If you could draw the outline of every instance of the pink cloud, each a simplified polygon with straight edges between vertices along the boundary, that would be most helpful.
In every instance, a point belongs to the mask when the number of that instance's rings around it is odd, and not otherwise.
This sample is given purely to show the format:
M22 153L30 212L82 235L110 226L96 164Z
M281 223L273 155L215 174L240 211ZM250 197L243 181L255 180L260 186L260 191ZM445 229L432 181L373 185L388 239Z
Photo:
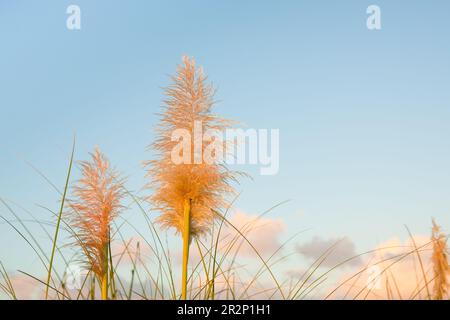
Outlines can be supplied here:
M9 281L10 279L14 292L17 299L26 300L36 299L40 297L43 293L42 286L38 281L26 275L22 274L18 274L9 276Z
M280 219L266 218L248 214L242 211L237 211L230 219L231 224L242 233L255 248L261 256L268 257L276 251L278 250L281 244L279 239L286 228L285 223ZM249 257L256 257L256 253L252 248L234 228L229 226L226 229L223 236L224 240L228 238L228 242L236 236L238 240L236 247L240 256Z
M218 250L220 254L225 254L229 257L236 255L242 258L254 258L259 259L254 250L248 243L249 241L263 258L267 258L280 248L281 245L280 238L286 228L285 224L281 219L263 218L240 211L236 211L228 220L234 226L232 227L225 223L221 230ZM196 245L191 244L190 257L190 264L196 264L201 258ZM174 261L181 263L181 253L176 255ZM239 232L243 234L248 241L245 240ZM204 247L202 251L207 251ZM209 244L210 239L206 240ZM205 256L206 252L201 253ZM205 239L200 240L205 241Z
M370 254L365 259L365 267L360 270L347 273L339 282L340 287L329 298L370 299L424 299L428 297L427 288L428 287L428 291L432 291L433 285L433 276L431 260L432 246L429 237L417 235L413 237L420 254L420 257L428 284L428 286L424 278L420 262L411 239L404 241L394 238L382 243Z

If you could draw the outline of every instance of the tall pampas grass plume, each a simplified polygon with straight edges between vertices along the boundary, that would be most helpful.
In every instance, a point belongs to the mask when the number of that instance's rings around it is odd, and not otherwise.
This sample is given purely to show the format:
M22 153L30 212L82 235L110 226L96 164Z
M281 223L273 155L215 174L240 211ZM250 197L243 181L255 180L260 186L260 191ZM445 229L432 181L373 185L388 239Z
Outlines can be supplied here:
M226 197L235 192L229 182L236 181L237 173L229 170L221 163L208 164L204 161L195 162L196 148L194 139L196 126L201 126L202 132L213 130L221 132L232 126L233 122L217 116L212 113L214 88L206 82L206 78L201 68L196 67L194 59L183 57L183 63L177 69L177 73L171 77L172 83L165 91L165 98L160 122L156 129L157 137L151 147L157 154L156 159L147 163L149 169L147 175L151 182L149 186L153 191L150 201L161 214L156 221L164 228L173 228L183 239L182 288L182 300L187 298L187 267L191 238L201 235L209 231L215 216L214 210L218 211L227 205ZM180 142L172 139L173 132L178 129L182 129L189 133L191 139L186 143L190 148L184 151L183 158L190 160L182 163L173 163L172 152ZM206 142L202 144L202 155L207 146Z
M433 291L435 300L443 300L447 296L449 285L450 268L448 262L448 251L445 234L441 230L440 226L433 220L432 234L433 252L432 256L432 260L434 275L434 287Z
M81 162L81 177L73 188L73 198L69 203L68 220L76 235L77 244L82 248L87 266L97 277L101 285L102 299L108 299L108 267L110 255L109 249L110 245L111 223L120 213L123 208L121 201L124 196L124 192L123 185L124 181L112 167L107 159L97 147L91 155L91 160Z

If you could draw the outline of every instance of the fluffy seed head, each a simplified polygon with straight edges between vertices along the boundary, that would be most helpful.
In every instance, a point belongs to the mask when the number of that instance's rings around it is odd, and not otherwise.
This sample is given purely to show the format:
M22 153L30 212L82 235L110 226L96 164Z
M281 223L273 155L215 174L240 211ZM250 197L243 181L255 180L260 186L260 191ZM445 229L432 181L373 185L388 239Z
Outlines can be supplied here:
M124 195L122 186L124 182L110 165L110 163L97 147L91 155L91 161L85 161L81 162L81 168L82 176L73 188L73 198L69 202L69 210L68 214L70 224L76 233L77 242L82 248L87 261L88 266L96 274L100 276L105 274L105 264L107 257L106 251L110 240L110 226L112 221L120 212L122 208L120 202Z
M151 148L157 152L156 160L147 162L149 169L147 176L151 179L149 187L154 190L150 200L161 214L157 220L164 228L173 228L179 233L183 233L184 204L186 200L191 200L191 235L195 236L207 232L214 217L212 209L219 210L227 206L226 196L235 191L228 182L235 180L236 173L228 170L223 164L209 164L202 161L198 164L194 164L194 139L191 139L190 158L192 163L175 164L171 158L171 152L179 142L172 140L172 133L178 129L184 129L194 138L194 124L200 125L203 133L209 130L216 130L222 132L231 126L232 122L219 117L211 113L213 102L213 87L206 83L206 78L201 69L197 69L194 60L183 56L183 64L178 66L176 75L171 78L173 82L165 91L166 96L160 122L156 129L157 137ZM208 144L202 143L202 152Z

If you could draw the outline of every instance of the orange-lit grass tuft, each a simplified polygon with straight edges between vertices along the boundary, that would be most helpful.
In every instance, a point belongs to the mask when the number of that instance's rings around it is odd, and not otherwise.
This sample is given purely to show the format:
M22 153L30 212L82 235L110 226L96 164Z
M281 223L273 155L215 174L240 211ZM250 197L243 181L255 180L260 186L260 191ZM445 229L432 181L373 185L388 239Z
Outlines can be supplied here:
M201 126L202 132L213 130L222 132L233 123L211 113L213 105L213 88L206 83L206 78L201 69L197 69L194 60L184 57L182 65L178 67L176 75L172 77L173 84L165 90L166 97L159 126L157 128L157 139L151 146L158 154L156 159L147 163L149 167L148 176L151 181L149 187L154 191L150 199L152 203L161 214L157 220L163 228L173 228L183 237L182 299L186 299L187 281L187 267L191 238L205 233L211 229L211 224L216 216L212 210L222 210L228 204L224 197L235 192L229 183L236 178L236 173L230 171L222 164L217 163L209 164L203 161L194 161L196 147L194 146L195 125ZM191 160L186 163L174 163L172 153L179 142L172 139L173 131L182 129L188 132L191 138L188 150L183 150L183 156ZM202 142L202 155L207 145Z
M77 235L77 242L81 247L85 256L88 267L98 278L101 284L102 299L108 299L108 273L111 224L114 219L118 216L123 207L121 203L124 193L122 186L124 181L115 170L111 168L109 162L98 148L91 155L91 161L87 161L81 162L82 177L73 188L73 194L74 198L69 203L70 210L69 219L70 224Z

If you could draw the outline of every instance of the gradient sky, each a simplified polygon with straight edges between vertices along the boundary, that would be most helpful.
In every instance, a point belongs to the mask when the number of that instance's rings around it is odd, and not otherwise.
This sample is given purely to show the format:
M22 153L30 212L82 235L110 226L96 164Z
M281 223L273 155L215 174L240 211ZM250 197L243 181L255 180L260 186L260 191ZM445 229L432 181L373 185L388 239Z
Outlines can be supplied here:
M82 160L98 144L117 167L129 177L129 189L138 190L145 184L142 161L153 156L146 148L154 137L152 129L158 119L155 115L163 99L162 90L184 54L195 57L217 87L217 113L238 120L252 128L280 128L280 173L274 176L259 176L257 167L244 168L254 177L237 187L243 193L235 206L249 213L257 214L284 200L291 200L271 213L270 217L282 219L287 226L286 237L302 229L311 229L301 238L306 240L316 235L326 238L348 236L356 245L358 251L364 251L394 236L406 237L405 223L415 233L428 234L433 216L448 232L450 228L450 1L445 1L282 1L81 1L0 1L0 173L0 197L32 212L38 219L49 220L48 213L36 207L36 203L57 210L59 196L26 162L31 163L59 187L63 188L73 136L76 132L76 160ZM1 246L0 260L13 270L26 263L26 244L3 222L0 229ZM381 6L382 31L369 31L366 27L366 9L371 3ZM82 30L66 30L66 7L77 3L82 9ZM11 218L11 214L1 205L0 215ZM28 216L17 208L19 215Z

